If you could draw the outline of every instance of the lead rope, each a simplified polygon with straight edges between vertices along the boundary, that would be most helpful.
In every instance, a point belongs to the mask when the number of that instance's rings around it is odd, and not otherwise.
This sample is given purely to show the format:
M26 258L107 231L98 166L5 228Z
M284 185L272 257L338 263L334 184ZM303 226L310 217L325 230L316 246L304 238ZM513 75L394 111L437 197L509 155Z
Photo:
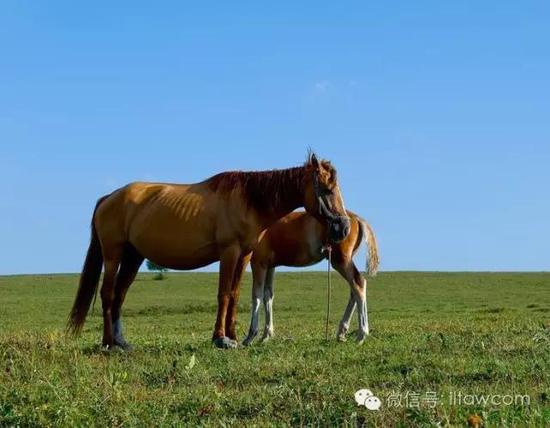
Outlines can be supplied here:
M329 333L330 306L331 298L331 252L332 250L330 245L326 246L328 264L327 267L327 312L326 316L325 335L325 340L328 341Z

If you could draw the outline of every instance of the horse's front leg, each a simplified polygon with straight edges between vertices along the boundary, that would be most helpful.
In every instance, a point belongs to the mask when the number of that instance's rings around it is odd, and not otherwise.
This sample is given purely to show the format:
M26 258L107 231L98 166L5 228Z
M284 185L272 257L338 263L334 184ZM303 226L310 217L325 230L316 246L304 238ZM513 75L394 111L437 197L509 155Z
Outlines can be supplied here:
M237 245L226 247L222 252L220 259L219 288L218 286L218 305L217 316L213 336L213 342L216 347L225 349L237 347L237 342L226 336L226 320L228 313L229 305L231 301L232 289L236 271L241 257L241 248Z
M235 341L237 340L236 329L236 322L238 305L240 294L240 287L243 276L251 257L251 252L240 256L237 263L234 276L231 287L230 299L226 315L225 330L226 336Z

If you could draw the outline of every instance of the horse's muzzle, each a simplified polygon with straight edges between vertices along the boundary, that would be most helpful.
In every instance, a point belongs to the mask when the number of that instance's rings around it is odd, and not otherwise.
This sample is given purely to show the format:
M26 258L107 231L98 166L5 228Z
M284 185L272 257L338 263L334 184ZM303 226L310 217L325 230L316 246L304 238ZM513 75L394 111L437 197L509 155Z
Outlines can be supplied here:
M341 241L347 237L350 231L350 221L349 217L345 216L337 216L329 222L329 231L328 235L329 241L333 243L337 243Z

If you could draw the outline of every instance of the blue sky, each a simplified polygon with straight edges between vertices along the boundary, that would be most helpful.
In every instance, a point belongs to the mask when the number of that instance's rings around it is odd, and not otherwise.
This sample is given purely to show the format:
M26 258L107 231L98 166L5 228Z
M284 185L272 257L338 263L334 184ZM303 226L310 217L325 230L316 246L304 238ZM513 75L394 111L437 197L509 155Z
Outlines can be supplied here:
M132 180L195 182L227 169L267 169L293 166L303 162L308 145L337 165L346 205L370 220L379 238L383 270L549 270L550 250L550 123L550 6L549 2L475 1L329 2L238 2L215 4L179 2L49 2L6 0L0 6L0 273L79 272L88 243L90 217L96 198Z

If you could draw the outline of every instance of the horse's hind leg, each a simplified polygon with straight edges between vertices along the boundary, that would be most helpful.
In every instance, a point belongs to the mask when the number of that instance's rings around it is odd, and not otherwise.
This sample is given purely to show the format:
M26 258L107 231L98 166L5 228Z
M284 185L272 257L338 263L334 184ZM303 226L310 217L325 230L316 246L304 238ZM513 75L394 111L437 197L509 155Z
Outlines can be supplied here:
M117 247L113 248L104 246L104 275L101 290L104 330L102 343L104 347L110 348L114 345L112 318L112 307L115 295L114 289L117 272L120 264L122 251L122 247Z
M134 280L141 264L144 259L131 244L127 244L124 250L119 271L116 280L114 301L112 307L112 313L113 333L114 345L118 346L125 350L129 351L133 347L124 339L121 317L121 308L125 299L126 294L130 286Z
M258 333L259 327L259 315L260 307L264 294L264 286L267 270L264 266L257 264L256 265L253 260L252 268L253 276L252 303L251 316L251 320L248 334L242 343L246 346L252 343L252 342Z
M264 292L265 323L265 327L264 332L262 337L262 341L266 341L274 335L273 312L273 308L274 286L273 287L274 271L275 270L273 267L268 269L265 281Z

